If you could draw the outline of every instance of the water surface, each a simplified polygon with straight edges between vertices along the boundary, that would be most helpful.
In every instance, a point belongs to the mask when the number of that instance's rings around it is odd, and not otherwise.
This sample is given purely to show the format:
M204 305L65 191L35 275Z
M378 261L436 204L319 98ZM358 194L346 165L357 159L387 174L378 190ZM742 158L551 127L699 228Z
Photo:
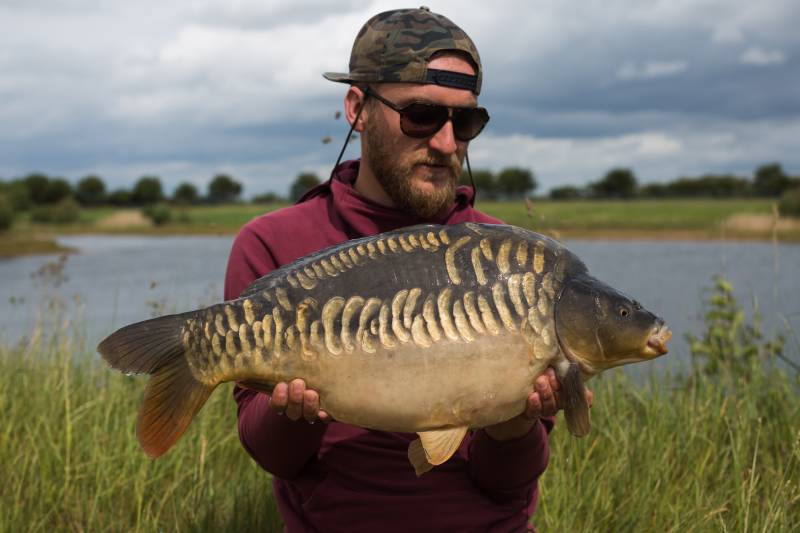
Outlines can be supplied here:
M76 308L83 308L82 323L90 346L118 327L151 317L155 313L178 312L213 303L222 298L224 272L233 237L193 236L162 237L142 236L92 236L61 237L60 243L78 249L65 261L62 273L66 278L57 288L53 288L58 275L32 276L43 265L57 261L57 256L24 257L0 261L0 336L13 343L29 333L43 313L63 313L72 317ZM672 360L685 359L689 350L683 336L688 332L700 332L704 288L710 287L714 274L724 274L734 285L736 294L750 311L756 300L769 331L787 324L800 334L800 245L745 242L620 241L594 241L572 240L565 244L581 257L595 276L633 296L666 320L675 333L671 346L671 355L658 360L653 368L661 368ZM68 304L65 311L41 311L46 290L50 298L54 293ZM790 339L789 352L797 358L798 345Z

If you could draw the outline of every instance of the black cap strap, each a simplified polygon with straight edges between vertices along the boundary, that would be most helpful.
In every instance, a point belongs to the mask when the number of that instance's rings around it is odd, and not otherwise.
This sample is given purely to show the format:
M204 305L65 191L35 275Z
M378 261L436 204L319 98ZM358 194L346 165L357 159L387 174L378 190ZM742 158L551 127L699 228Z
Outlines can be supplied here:
M434 84L456 88L469 90L476 94L478 76L455 72L428 68L426 74L425 83Z

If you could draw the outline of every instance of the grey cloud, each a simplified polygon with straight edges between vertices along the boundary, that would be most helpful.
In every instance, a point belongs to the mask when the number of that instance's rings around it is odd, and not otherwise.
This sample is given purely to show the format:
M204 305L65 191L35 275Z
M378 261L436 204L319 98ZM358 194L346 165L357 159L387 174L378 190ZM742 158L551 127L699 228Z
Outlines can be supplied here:
M0 36L0 175L9 177L37 169L74 178L95 170L119 186L143 173L161 173L170 184L227 169L246 180L248 193L271 189L282 192L299 169L326 172L335 158L345 126L330 117L341 105L343 87L321 80L321 71L345 69L354 35L369 15L396 6L384 0L367 5L310 0L299 4L260 1L111 3L94 0L3 3L0 10L6 29ZM432 8L452 18L472 35L481 50L486 76L482 100L493 116L484 138L474 143L474 165L499 166L511 161L526 161L546 179L594 178L616 157L622 165L628 152L644 175L671 177L681 172L747 168L768 157L796 166L796 148L782 136L795 135L800 106L799 36L795 28L800 6L795 0L666 2L589 2L576 5L558 0L536 2L476 3L467 10L457 0L444 0ZM684 166L677 166L670 151L679 150ZM327 134L335 139L329 146L319 142Z
M778 50L768 50L757 47L751 47L743 52L740 57L742 63L755 65L759 66L776 65L784 63L786 61L786 57L782 51Z

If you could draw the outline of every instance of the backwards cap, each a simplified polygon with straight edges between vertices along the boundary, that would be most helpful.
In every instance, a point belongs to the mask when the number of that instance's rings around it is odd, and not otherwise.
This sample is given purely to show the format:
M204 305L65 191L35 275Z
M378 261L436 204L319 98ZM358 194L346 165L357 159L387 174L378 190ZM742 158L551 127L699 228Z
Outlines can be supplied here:
M481 89L482 71L479 54L473 42L465 32L444 16L431 12L429 8L423 6L418 9L403 9L384 12L374 16L366 22L357 35L353 45L349 66L350 73L337 73L327 72L322 75L330 81L349 83L407 82L412 83L435 84L469 90L478 95ZM462 53L471 59L476 71L474 76L461 73L427 68L427 64L433 54L441 51L453 51Z

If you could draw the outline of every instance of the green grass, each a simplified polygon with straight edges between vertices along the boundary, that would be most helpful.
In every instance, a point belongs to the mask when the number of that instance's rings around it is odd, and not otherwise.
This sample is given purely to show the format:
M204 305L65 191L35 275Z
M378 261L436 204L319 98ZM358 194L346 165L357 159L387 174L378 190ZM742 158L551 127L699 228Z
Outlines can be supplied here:
M145 380L127 377L111 371L66 331L61 331L48 340L40 337L27 346L0 346L0 528L1 532L36 531L215 531L278 531L280 522L271 494L270 478L247 455L238 442L235 427L235 410L228 386L213 396L179 446L158 461L149 460L138 447L134 433L135 419Z
M478 202L477 207L513 225L543 229L568 230L635 230L678 231L687 230L718 231L721 223L729 216L741 213L770 215L772 202L768 200L733 200L686 199L682 200L580 201L566 201L534 200L529 214L523 202Z
M723 231L722 224L729 217L736 214L750 214L771 216L773 201L760 199L686 199L611 201L566 201L534 200L529 210L523 201L497 202L478 200L478 208L511 224L561 236L612 237L617 236L707 238L745 237L767 239L772 238L771 231L761 228L750 231ZM161 226L104 227L101 222L117 210L107 207L82 209L78 222L57 226L31 223L25 213L18 218L10 233L22 236L40 233L94 233L99 232L172 234L195 233L235 233L247 222L257 216L282 207L287 204L232 204L210 206L172 207L172 221ZM800 228L778 231L779 239L800 240Z
M148 460L137 446L133 428L145 378L126 377L110 370L80 341L81 337L62 325L41 329L27 345L0 346L0 531L277 531L281 527L267 476L247 455L238 442L235 427L235 410L228 386L215 393L178 445L158 461ZM765 367L764 373L727 389L709 378L694 375L690 380L654 375L637 385L617 370L589 384L596 394L592 433L582 440L569 435L562 420L551 437L551 464L541 480L542 494L534 522L545 531L730 531L755 532L796 531L800 523L800 405L797 388L785 375Z
M553 434L550 466L542 480L542 494L535 522L547 531L725 531L757 532L796 531L800 523L800 412L796 387L777 371L729 393L712 380L704 379L682 385L672 379L653 376L642 386L634 385L619 372L592 384L598 404L593 411L593 431L585 439L574 439L561 430Z

